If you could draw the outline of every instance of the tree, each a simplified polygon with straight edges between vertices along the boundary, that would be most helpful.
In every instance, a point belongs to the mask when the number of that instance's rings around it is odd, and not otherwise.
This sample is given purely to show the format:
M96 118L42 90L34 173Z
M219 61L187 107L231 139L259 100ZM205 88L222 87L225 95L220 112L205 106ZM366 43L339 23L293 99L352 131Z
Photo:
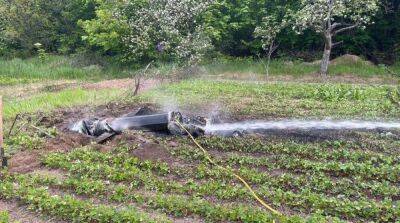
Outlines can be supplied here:
M254 32L254 36L261 39L262 45L263 50L267 52L267 63L266 67L267 79L269 75L269 67L272 54L276 51L279 45L277 39L278 35L285 29L288 23L286 20L286 12L289 6L289 4L283 7L275 2L273 10L269 9L268 11L269 15L263 18L263 20L260 25L255 28Z
M98 5L96 7L95 12L96 16L89 20L82 20L77 23L84 29L85 33L82 37L86 42L90 46L96 47L95 51L99 51L101 54L114 56L118 59L123 57L123 52L125 47L123 43L123 36L127 35L129 29L126 18L119 18L123 15L116 16L123 6L123 4L121 1L113 0L97 0Z
M110 1L105 1L106 7L101 7L101 11L97 11L98 18L89 22L84 23L85 30L88 32L87 38L92 42L110 50L117 48L121 51L122 57L122 61L126 63L145 64L155 60L161 60L169 62L182 62L192 64L198 62L205 53L211 46L210 40L206 34L202 25L199 21L199 17L211 4L213 0L128 0L126 1L115 1L115 4L110 4ZM111 39L113 44L109 44ZM110 26L112 29L105 28Z
M266 15L265 11L269 9L275 2L271 0L217 0L204 15L203 18L208 34L209 33L216 48L223 53L234 56L242 56L255 55L261 51L260 41L254 38L253 34L255 27L259 25L265 15Z
M1 21L4 35L18 50L33 52L35 43L41 43L47 51L54 52L60 52L69 53L75 50L81 42L81 37L84 31L77 25L77 21L81 19L89 19L94 16L94 0L60 0L56 1L40 0L0 0Z
M321 63L320 74L326 77L328 69L332 48L333 48L342 42L333 42L333 38L340 33L357 28L365 28L365 25L371 23L371 19L378 10L378 0L301 0L301 9L291 13L291 17L293 24L293 28L300 32L301 32L307 29L311 29L323 36L325 45Z

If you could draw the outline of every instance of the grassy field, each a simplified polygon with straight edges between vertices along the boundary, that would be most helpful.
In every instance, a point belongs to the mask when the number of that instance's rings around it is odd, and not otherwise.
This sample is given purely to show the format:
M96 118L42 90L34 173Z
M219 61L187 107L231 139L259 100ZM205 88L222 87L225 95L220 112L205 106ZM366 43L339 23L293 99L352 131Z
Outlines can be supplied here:
M14 85L24 83L40 82L46 80L76 79L81 80L96 80L119 77L120 78L129 76L129 74L124 73L122 68L110 65L105 67L88 62L82 61L84 58L65 57L63 56L48 56L44 62L37 57L28 59L12 59L10 60L0 59L0 85Z
M8 60L4 59L0 59L0 86L13 85L51 80L61 80L65 79L72 80L83 80L88 81L117 78L131 77L138 70L131 67L122 67L106 61L103 59L91 60L84 56L69 57L49 55L44 62L38 58L22 59L14 59ZM266 60L258 60L242 58L228 58L209 61L199 67L198 73L210 75L233 74L252 74L258 76L265 76L266 72L265 68ZM390 74L385 67L368 64L364 61L359 61L350 63L340 60L330 67L330 74L334 76L341 75L351 75L365 77L379 76L381 77ZM305 75L316 74L320 65L298 61L272 60L270 67L270 75L275 76L289 75L295 77L300 77ZM175 66L170 64L156 64L151 73L159 73L164 76L172 72ZM389 67L394 74L400 75L400 63Z
M105 71L89 73L78 67L76 76L58 73L51 76L49 63L31 67L33 76L22 75L16 71L13 75L0 75L4 80L6 133L16 113L26 113L24 119L16 124L16 132L6 139L6 151L10 158L9 169L1 172L0 179L0 221L41 222L293 222L400 222L400 131L365 132L351 131L307 133L282 133L267 135L250 135L236 138L212 136L198 138L199 143L209 151L215 162L241 175L261 198L283 215L276 215L262 207L245 187L227 171L212 165L189 138L155 135L138 131L128 131L103 145L94 144L84 137L66 131L62 128L68 121L86 117L87 107L103 116L126 112L144 105L151 105L163 110L178 109L188 113L207 116L219 113L227 120L328 119L400 120L400 108L390 101L387 95L398 87L393 84L381 84L380 80L387 78L398 81L379 67L363 65L337 65L331 69L335 75L356 73L352 77L361 83L345 82L310 83L297 78L289 81L230 80L225 73L264 75L262 64L243 60L237 62L215 62L204 67L205 76L218 76L219 81L199 76L166 84L133 97L124 88L84 88L75 86L85 82L114 77ZM280 69L285 62L276 61L272 65L272 74L298 77L313 74L317 67L296 62ZM38 90L26 91L30 87L41 83L16 83L11 80L36 79L42 82L47 78L51 80ZM68 79L75 84L61 89L51 87L57 79ZM38 129L31 129L27 123L36 123ZM24 61L25 65L38 62ZM39 116L46 119L40 123Z
M237 118L273 119L278 118L355 118L374 119L385 118L389 119L394 118L399 118L398 108L387 98L387 92L396 88L393 86L372 86L341 84L319 84L297 83L255 83L232 81L189 80L181 82L177 84L169 85L147 93L142 96L150 98L156 103L161 104L175 102L182 107L189 107L186 109L200 109L217 102L224 113L228 113Z

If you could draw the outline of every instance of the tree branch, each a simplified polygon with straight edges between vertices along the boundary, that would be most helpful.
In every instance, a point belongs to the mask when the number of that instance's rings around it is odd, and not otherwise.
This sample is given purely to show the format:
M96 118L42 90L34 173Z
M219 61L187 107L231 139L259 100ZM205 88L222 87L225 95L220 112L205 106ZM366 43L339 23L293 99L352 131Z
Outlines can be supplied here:
M338 27L344 25L341 23L336 23L336 22L332 24L331 29L332 30L333 30Z
M358 25L359 24L353 24L355 25L348 26L337 30L332 33L332 35L336 35L338 34L346 31L349 30L356 28Z
M340 41L332 44L332 48L337 46L338 45L342 44L343 42L344 41Z

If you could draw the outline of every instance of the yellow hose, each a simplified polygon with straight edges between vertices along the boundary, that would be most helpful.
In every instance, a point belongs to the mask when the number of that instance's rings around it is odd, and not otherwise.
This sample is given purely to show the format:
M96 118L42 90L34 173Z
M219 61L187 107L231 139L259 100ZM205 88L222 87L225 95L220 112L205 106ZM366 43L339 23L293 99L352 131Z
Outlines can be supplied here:
M229 172L244 184L245 186L250 192L255 199L264 207L268 210L277 215L283 216L284 215L280 212L276 210L269 205L256 194L256 193L246 181L232 170L229 169L218 164L212 160L210 154L202 147L188 130L178 121L176 121L179 126L186 132L198 148L200 148L203 152L207 160L212 164L228 172Z

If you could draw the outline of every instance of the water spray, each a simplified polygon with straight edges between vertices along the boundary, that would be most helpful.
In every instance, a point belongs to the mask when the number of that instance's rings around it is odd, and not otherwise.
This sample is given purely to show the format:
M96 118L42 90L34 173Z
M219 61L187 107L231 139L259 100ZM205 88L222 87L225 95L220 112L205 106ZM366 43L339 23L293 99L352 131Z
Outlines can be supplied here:
M210 124L205 127L206 134L213 135L231 135L237 132L244 134L249 133L267 133L268 131L285 130L305 130L309 131L316 130L362 130L366 131L379 130L393 130L400 129L400 122L367 121L357 120L282 120L278 121L253 121L230 123L214 124Z

